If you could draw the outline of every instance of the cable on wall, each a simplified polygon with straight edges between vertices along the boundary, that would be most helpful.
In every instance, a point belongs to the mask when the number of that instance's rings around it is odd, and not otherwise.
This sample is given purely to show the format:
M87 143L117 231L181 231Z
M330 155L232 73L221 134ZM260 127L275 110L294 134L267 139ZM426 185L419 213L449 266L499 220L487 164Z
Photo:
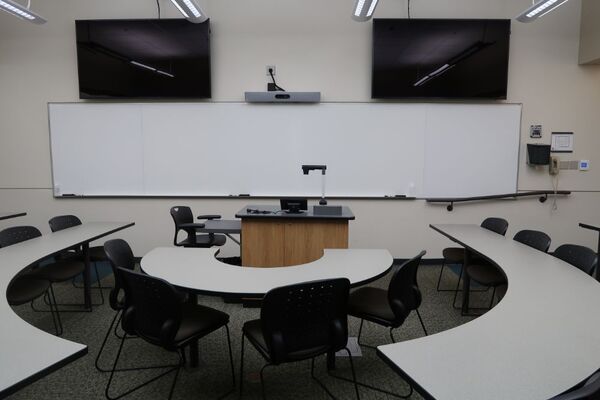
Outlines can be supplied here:
M411 18L411 0L407 0L407 14L409 21Z
M160 0L156 0L158 15L158 19L161 19L161 15Z

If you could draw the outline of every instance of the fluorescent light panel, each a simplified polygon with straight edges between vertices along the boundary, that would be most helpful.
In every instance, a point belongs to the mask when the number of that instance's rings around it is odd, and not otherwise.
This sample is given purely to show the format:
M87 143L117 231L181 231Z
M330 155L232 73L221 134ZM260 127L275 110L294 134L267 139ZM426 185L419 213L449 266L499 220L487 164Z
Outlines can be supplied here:
M516 19L521 22L531 22L538 18L539 18L556 9L567 2L569 0L541 0L534 4L529 8L519 15Z
M355 5L354 12L352 16L354 20L363 22L364 21L368 21L372 16L378 3L378 0L357 0Z
M185 18L194 23L202 23L208 19L199 6L195 0L170 0L175 5Z
M0 0L0 9L10 14L20 18L27 21L37 24L43 24L47 21L39 15L31 11L24 6L12 0Z

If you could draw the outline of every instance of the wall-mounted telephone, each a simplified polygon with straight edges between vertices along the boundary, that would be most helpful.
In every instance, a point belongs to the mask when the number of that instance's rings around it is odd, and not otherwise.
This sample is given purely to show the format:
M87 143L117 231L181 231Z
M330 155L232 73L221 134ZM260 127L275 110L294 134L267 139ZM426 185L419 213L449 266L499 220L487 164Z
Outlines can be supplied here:
M550 175L558 175L560 170L560 161L558 157L554 156L553 155L550 159L549 170Z

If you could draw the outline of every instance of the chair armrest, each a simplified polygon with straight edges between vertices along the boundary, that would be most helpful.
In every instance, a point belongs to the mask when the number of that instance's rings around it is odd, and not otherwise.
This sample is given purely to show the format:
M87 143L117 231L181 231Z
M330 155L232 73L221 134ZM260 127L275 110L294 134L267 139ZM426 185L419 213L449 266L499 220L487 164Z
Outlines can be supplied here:
M207 220L220 219L221 217L221 215L200 215L196 218L199 219L203 219Z
M203 223L185 223L187 224L182 224L178 225L179 230L180 229L187 230L196 229L200 229L205 227L205 224Z

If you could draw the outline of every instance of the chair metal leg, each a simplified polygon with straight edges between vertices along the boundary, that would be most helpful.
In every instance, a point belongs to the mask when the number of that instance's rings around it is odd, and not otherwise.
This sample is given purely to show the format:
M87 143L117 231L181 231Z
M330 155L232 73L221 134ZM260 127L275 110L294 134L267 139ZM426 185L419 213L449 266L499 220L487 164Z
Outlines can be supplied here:
M445 266L445 258L444 261L442 263L440 271L436 288L437 291L440 292L440 285L444 268Z
M110 376L105 391L106 398L110 400L116 400L124 397L157 380L167 375L172 372L176 372L169 392L169 399L171 399L174 391L179 372L184 363L180 353L180 350L176 352L179 358L178 364L176 364L126 369L119 370L117 367L123 348L124 343L127 338L126 333L121 340L117 354L114 361L112 370L110 372ZM115 373L125 371L129 372L134 371L150 369L163 369L167 368L169 369L152 378L112 398L110 394L110 389Z
M117 311L114 316L105 335L105 336L98 353L95 360L95 366L98 371L103 372L109 372L112 370L104 369L99 365L99 361L108 339L112 331L113 327L119 316L121 313L121 311Z
M242 332L241 349L240 371L240 382L239 397L241 400L243 393L244 373L243 366L244 368L244 350L245 334L243 333Z
M421 325L424 332L425 336L428 336L428 333L426 329L423 321L419 311L417 308L416 310L415 310L418 317Z
M262 395L262 399L265 400L266 400L266 393L264 381L264 371L267 367L271 365L272 364L266 364L261 368L260 373L260 379Z
M335 400L336 399L335 397L330 391L316 376L314 372L315 358L311 358L311 378L315 380L319 385L326 393L329 397Z
M413 393L413 388L409 385L410 390L408 394L399 394L379 388L369 384L361 382L357 380L353 362L351 354L349 349L345 348L345 349L349 356L351 368L353 379L335 375L329 372L329 376L336 379L342 380L347 382L354 383L355 387L356 394L358 399L360 399L359 395L358 386L362 387L382 393L395 397L400 398L406 399L410 397Z
M232 349L230 336L230 332L228 326L229 325L225 325L229 354L231 371L232 379L232 388L228 391L219 397L218 398L218 399L222 399L226 397L235 391L236 382L235 381L235 369L234 365Z
M364 319L361 319L360 325L359 327L359 331L357 339L358 344L362 347L368 347L366 348L376 349L376 347L374 346L369 345L365 343L362 343L360 339L361 339L362 330L363 330Z
M360 400L360 397L358 385L356 377L352 355L349 349L346 346L345 351L347 352L351 367L352 377L354 384L357 400Z

